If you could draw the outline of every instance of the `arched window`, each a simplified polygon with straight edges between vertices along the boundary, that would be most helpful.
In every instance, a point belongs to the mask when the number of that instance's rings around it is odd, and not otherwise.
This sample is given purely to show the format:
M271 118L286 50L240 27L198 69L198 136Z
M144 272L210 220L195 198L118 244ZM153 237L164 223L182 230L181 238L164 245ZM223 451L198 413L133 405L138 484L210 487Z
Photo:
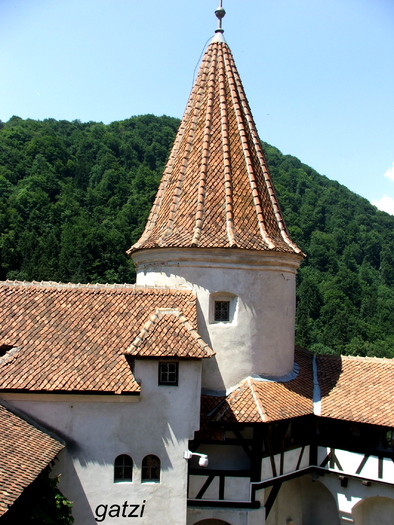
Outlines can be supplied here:
M156 482L156 483L160 482L160 460L157 456L153 455L147 455L142 462L142 466L141 481L144 482Z
M114 465L114 482L123 482L121 481L131 482L132 480L133 461L132 461L131 457L125 454L123 454L118 456L115 460Z

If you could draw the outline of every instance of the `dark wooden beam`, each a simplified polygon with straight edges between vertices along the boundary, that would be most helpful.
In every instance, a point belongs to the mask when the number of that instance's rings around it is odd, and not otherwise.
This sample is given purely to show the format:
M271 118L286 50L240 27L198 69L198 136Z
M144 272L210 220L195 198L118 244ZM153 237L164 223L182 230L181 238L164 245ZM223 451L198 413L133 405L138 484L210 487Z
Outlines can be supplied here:
M238 445L240 445L250 460L252 460L252 453L245 439L242 435L237 429L233 429L232 432L233 432L237 439Z
M233 501L219 500L187 499L187 507L208 507L231 508L257 509L262 505L257 501Z
M265 518L267 519L278 494L283 483L279 482L272 486L272 488L265 504L266 514L265 513Z
M211 476L210 474L202 487L196 497L196 499L201 499L212 482L215 477L215 475L211 474Z
M244 470L227 470L196 468L189 468L189 475L204 476L211 475L218 476L223 475L229 477L250 477L250 469Z
M219 478L219 500L224 500L225 481L225 476L223 475L222 474Z
M253 432L252 456L251 461L251 481L257 481L261 479L262 457L262 452L263 436L264 430L262 426L257 426L259 427L254 427Z

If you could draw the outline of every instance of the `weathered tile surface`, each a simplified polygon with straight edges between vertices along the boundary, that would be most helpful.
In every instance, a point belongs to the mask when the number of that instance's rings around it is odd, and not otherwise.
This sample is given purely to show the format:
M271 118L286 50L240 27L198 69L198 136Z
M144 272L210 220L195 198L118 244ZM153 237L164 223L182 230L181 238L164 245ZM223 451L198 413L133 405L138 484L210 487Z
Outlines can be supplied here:
M8 410L0 404L0 516L4 514L8 509L21 494L25 488L29 486L46 466L52 461L59 451L63 449L64 445L25 421Z
M312 354L301 350L296 350L296 361L299 367L299 372L295 379L285 382L263 381L249 377L230 393L217 409L212 412L212 421L221 422L255 423L276 421L311 414L313 410L313 385Z
M163 247L215 247L226 248L235 247L246 249L301 253L289 238L273 187L266 162L240 78L229 47L223 42L213 42L207 48L164 174L144 233L140 240L130 249L129 253L142 248Z
M343 356L317 356L318 370L318 379L321 391L322 400L321 407L321 415L329 418L394 427L394 418L393 399L391 390L394 379L394 360L390 359L367 358Z
M130 347L125 353L131 355L141 357L168 357L200 359L206 357L212 357L214 353L179 310L175 309L158 309L150 318Z
M127 286L74 285L14 283L9 282L0 284L0 344L14 347L0 358L0 390L53 391L80 391L118 393L137 393L139 389L124 353L152 314L159 308L177 308L189 319L192 329L196 328L195 296L192 292Z

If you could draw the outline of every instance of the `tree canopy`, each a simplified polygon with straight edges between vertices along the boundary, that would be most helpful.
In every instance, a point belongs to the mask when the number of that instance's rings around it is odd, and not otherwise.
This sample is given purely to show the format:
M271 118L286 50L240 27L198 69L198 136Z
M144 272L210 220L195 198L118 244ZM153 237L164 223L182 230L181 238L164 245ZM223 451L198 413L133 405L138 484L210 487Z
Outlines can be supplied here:
M44 120L38 121L13 117L6 123L0 123L0 279L75 282L134 282L135 274L132 262L124 253L141 235L168 155L180 120L165 116L143 115L106 125L94 122ZM337 182L322 176L296 158L282 153L273 146L263 144L279 200L292 238L308 256L298 272L297 305L297 343L315 352L394 357L394 217L381 211Z

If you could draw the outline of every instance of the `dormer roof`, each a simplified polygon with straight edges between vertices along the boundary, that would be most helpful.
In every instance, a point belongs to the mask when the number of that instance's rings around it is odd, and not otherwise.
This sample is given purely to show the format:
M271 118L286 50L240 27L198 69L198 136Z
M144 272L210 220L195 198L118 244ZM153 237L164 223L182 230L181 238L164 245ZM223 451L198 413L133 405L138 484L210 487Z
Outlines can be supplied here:
M145 357L150 358L164 358L168 357L182 359L198 359L210 357L215 354L204 341L188 320L180 310L171 308L160 308L149 318L138 335L130 346L125 352L126 355L130 355L141 358Z
M144 233L138 242L129 249L129 254L141 249L166 247L235 248L265 251L285 252L302 255L300 250L289 237L273 186L268 168L245 93L231 52L220 31L212 40L205 53L193 88L169 159L162 178Z

